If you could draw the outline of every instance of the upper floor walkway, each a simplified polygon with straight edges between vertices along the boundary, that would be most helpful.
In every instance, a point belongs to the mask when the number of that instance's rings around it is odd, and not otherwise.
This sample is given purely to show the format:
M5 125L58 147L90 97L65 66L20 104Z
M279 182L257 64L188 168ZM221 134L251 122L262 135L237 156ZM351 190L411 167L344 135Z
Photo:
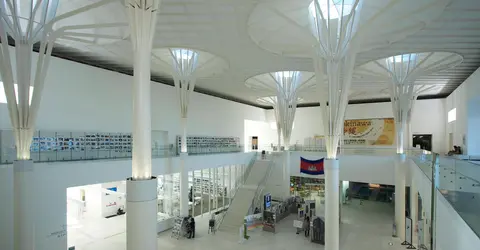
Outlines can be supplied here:
M467 157L461 159L445 156L418 149L413 149L405 151L411 163L423 178L414 177L415 171L409 171L409 178L423 188L422 199L435 200L434 211L436 205L441 204L437 199L443 198L473 233L478 238L480 234L480 173L480 164ZM31 153L32 160L43 166L37 175L43 180L49 180L64 188L72 186L111 181L121 180L130 175L131 167L131 151L127 149L99 147L89 147L79 151L65 147L61 150L39 150ZM396 153L395 148L375 147L363 147L359 148L341 147L339 156L341 160L349 162L345 168L341 163L342 180L362 181L374 183L390 184L394 183L393 176L394 170L385 165L393 165L393 157ZM225 165L248 164L253 154L247 152L242 146L237 148L207 147L191 149L196 154L187 157L188 171ZM164 145L158 144L152 146L153 174L158 175L178 172L176 167L179 161L178 155L173 145ZM324 157L326 153L324 148L297 145L290 150L293 155L316 157ZM12 164L15 158L15 149L10 143L6 143L4 138L0 138L0 164ZM297 157L292 157L292 169L298 168ZM364 179L356 179L362 171L367 173L369 177ZM367 168L367 165L375 164L378 160L378 169ZM379 179L374 177L383 174L391 179ZM61 175L63 178L55 180L51 177ZM291 175L300 174L292 170ZM446 218L437 218L437 220L449 220ZM365 170L358 170L361 165ZM359 165L355 170L354 164ZM407 180L407 186L411 181ZM441 196L436 198L437 193ZM358 160L363 158L364 162Z

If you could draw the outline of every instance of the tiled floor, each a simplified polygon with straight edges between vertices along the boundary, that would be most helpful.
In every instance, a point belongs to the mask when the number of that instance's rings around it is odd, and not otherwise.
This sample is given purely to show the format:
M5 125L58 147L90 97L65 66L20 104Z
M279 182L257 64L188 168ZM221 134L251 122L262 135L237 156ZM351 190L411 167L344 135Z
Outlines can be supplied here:
M248 233L252 237L242 244L238 243L238 235L226 235L219 232L216 236L207 234L207 226L208 216L197 219L197 233L195 239L187 239L175 240L170 237L170 232L159 234L158 239L158 249L167 250L226 249L230 250L255 248L259 250L268 249L284 250L299 249L305 250L324 249L322 245L311 243L302 235L296 235L293 226L293 215L278 224L277 234L268 233L259 230ZM405 249L398 240L391 237L393 216L393 204L364 201L362 206L358 200L354 200L351 204L344 206L342 212L342 218L340 242L341 250L396 250ZM118 220L107 223L96 229L88 226L77 229L75 233L69 231L69 239L73 239L79 234L89 236L83 245L77 244L76 249L83 250L124 250L125 246L124 222L121 223L122 216ZM86 233L85 230L94 230Z

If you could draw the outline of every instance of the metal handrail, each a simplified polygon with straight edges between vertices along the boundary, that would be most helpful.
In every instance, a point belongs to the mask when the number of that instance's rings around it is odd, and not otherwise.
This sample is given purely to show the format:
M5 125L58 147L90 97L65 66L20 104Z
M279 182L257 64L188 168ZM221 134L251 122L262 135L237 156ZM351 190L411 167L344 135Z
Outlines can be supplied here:
M272 159L271 163L270 163L266 173L265 175L260 182L256 189L255 194L252 200L252 205L251 203L250 211L254 211L255 207L257 207L257 202L260 200L261 196L262 193L265 188L267 180L268 180L271 175L271 173L276 162ZM274 152L272 155L272 157L276 155Z
M216 220L215 230L218 230L229 210L231 204L237 194L237 192L241 185L239 185L237 184L234 190L235 190L233 197L230 200L229 206L225 212L221 215L220 215L218 220ZM255 162L257 158L258 153L255 153L250 161L244 174L245 177L241 180L241 184L243 185L248 177Z

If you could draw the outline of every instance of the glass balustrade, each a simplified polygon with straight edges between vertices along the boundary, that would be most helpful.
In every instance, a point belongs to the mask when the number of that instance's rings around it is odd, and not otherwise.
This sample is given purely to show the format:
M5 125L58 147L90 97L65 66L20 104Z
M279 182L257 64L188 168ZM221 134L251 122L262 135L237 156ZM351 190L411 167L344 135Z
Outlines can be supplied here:
M420 154L412 155L411 158L419 168L428 178L433 183L433 187L434 192L431 197L436 197L437 190L451 205L471 229L480 237L480 214L477 212L480 211L480 163L472 161L458 159L454 157L445 156L441 156L437 154L428 152ZM433 210L437 209L434 205ZM436 218L437 220L443 218Z
M440 157L436 168L436 175L439 178L436 181L437 188L457 212L480 238L480 166L478 163L446 157Z
M130 133L79 132L57 131L36 131L33 137L30 157L35 162L75 161L88 160L115 159L127 159L132 157L132 143L133 139ZM173 144L168 144L168 132L154 130L152 133L152 158L160 158L180 155L178 151ZM16 157L16 151L14 135L12 130L0 130L0 164L12 164ZM239 144L235 147L230 146L224 147L217 145L189 148L194 155L226 153L243 152L245 148Z

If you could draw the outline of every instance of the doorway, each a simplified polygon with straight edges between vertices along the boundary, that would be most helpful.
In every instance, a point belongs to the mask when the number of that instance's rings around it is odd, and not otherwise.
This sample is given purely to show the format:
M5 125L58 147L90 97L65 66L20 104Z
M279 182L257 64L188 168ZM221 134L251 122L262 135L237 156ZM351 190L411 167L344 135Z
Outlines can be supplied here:
M448 151L452 150L454 145L453 142L453 133L449 133L448 140Z
M424 150L432 151L432 135L430 134L415 134L411 137L413 137L413 147L416 148L418 147Z
M252 145L251 149L254 150L258 150L258 137L256 136L252 136L251 139L251 145Z

